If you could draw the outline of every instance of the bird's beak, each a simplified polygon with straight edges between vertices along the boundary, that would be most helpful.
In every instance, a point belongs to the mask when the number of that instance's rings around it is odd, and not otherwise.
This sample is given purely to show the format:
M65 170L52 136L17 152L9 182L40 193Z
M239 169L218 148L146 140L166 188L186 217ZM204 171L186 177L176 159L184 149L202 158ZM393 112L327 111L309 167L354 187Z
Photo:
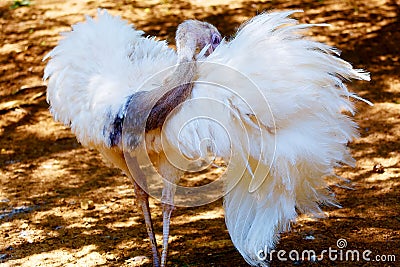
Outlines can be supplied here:
M201 58L209 56L213 51L213 49L211 45L209 44L204 47L203 48L198 54L196 58L198 59Z
M209 56L214 50L212 46L213 45L209 45L209 48L207 49L206 56Z

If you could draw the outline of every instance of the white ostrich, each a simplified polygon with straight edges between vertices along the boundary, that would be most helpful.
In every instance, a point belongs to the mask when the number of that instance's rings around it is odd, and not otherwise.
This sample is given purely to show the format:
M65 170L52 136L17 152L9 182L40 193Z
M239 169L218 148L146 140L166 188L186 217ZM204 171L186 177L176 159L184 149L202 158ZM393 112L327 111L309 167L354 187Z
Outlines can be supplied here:
M343 163L354 164L346 145L356 134L356 125L343 111L353 112L352 98L361 99L349 92L343 82L344 79L369 80L369 76L337 57L337 51L327 45L305 38L301 32L312 25L297 24L295 20L288 18L294 11L260 14L243 25L231 41L223 41L215 26L190 19L179 25L176 36L177 52L167 47L165 42L143 37L143 32L136 30L118 17L113 17L105 11L99 11L97 20L88 17L86 22L75 25L48 55L51 59L46 66L44 79L49 79L47 98L55 119L69 126L83 146L94 147L132 179L137 199L142 208L152 248L154 266L166 266L170 219L179 189L177 183L184 168L193 168L201 160L209 162L209 154L229 162L218 196L224 195L224 204L227 228L235 246L249 264L267 266L268 262L260 258L260 250L273 248L279 236L297 216L297 211L319 214L321 203L334 205L334 200L326 188L326 177L334 176L334 168ZM148 202L148 195L153 185L143 167L143 158L148 158L164 179L161 198L163 207L163 247L160 259L154 234ZM201 198L208 195L200 190ZM196 196L190 195L189 203Z

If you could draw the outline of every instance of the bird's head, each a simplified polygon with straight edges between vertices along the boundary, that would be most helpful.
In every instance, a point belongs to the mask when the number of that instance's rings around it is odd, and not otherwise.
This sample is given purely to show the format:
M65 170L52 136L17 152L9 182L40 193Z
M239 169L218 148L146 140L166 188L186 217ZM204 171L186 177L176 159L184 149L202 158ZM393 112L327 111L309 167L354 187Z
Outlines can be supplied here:
M204 55L209 56L216 48L220 43L222 39L221 35L214 25L209 23L196 20L186 20L178 26L176 34L176 43L178 52L178 56L182 59L193 59L196 52L200 51L209 44L209 47Z

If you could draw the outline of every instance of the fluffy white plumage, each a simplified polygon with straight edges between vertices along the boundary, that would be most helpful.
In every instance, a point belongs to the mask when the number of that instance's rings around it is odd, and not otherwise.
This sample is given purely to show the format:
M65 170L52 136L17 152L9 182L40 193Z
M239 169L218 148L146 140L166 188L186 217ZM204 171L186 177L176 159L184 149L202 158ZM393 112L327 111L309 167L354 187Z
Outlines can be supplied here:
M356 125L343 111L354 113L351 97L359 98L348 91L343 81L353 79L369 80L369 74L353 69L350 64L338 58L336 49L304 37L301 31L313 25L299 24L288 17L294 11L286 12L262 13L243 25L231 41L221 43L209 57L198 60L197 80L189 100L170 116L163 128L165 140L169 147L179 149L188 158L195 159L206 156L211 147L202 145L202 140L212 140L214 154L231 163L225 178L227 191L224 201L227 227L234 244L250 265L268 265L257 257L259 251L265 248L273 248L280 232L286 230L297 215L297 211L315 214L320 212L320 204L334 204L334 200L326 189L325 177L334 176L334 168L343 164L354 164L346 144L357 136ZM44 78L49 78L48 97L52 113L56 119L70 126L80 142L84 145L97 148L119 167L126 171L121 155L121 147L110 148L109 129L115 117L130 95L139 90L152 90L142 86L147 79L157 72L172 66L177 62L176 53L167 47L166 43L142 37L142 33L118 18L100 11L96 21L88 17L86 23L77 24L48 56L50 60L46 68ZM151 136L150 150L158 152L162 149L160 136ZM210 117L215 119L198 119L187 123L192 116ZM156 79L153 84L162 84L162 77Z
M153 38L143 38L143 31L138 31L118 17L111 16L106 12L99 11L99 17L96 21L87 15L87 22L74 25L71 32L63 33L64 38L59 43L45 58L52 57L45 69L44 80L50 77L47 92L47 99L51 106L51 112L56 119L66 125L70 125L73 132L84 146L110 146L107 135L104 131L104 127L108 127L126 101L127 97L133 94L151 74L163 70L176 64L176 54L174 50L170 49L165 41L157 41ZM142 88L140 90L148 90L152 88Z

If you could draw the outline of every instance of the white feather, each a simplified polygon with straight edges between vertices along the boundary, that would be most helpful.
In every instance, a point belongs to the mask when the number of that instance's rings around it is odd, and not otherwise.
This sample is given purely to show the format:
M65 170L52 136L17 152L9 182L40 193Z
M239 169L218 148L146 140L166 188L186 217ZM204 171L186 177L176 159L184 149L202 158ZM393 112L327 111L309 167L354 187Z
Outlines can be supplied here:
M334 168L344 163L349 164L354 163L346 145L357 135L356 124L343 111L354 113L351 98L364 100L349 91L343 81L352 79L369 80L368 74L352 68L350 64L338 57L338 51L324 44L305 38L302 32L310 26L288 18L294 11L286 12L264 13L255 17L241 27L233 40L229 42L223 41L208 58L199 55L197 79L190 98L171 114L163 128L163 136L171 149L179 151L192 160L206 157L210 149L213 153L229 162L226 178L226 194L224 202L227 228L236 247L250 265L268 265L257 257L259 250L273 248L280 232L288 229L289 225L297 216L296 210L318 215L321 203L336 204L326 186L325 177L334 176ZM49 80L47 96L54 118L70 126L82 144L95 147L118 166L126 171L126 166L118 148L110 148L107 130L129 95L139 90L151 90L152 86L146 83L153 74L173 66L177 60L175 52L167 47L165 43L142 37L142 33L117 17L113 17L104 11L99 11L97 21L88 17L86 22L75 25L54 50L49 53L50 60L45 70L44 78ZM159 135L150 148L157 152L163 148ZM153 84L160 85L168 72L151 80ZM204 140L212 140L213 147L201 145Z
M118 17L111 16L104 10L99 10L97 20L87 17L86 22L77 24L72 27L72 31L63 34L64 38L59 43L45 58L52 57L45 69L44 79L49 78L47 98L51 106L51 112L56 120L71 126L72 131L76 134L77 138L83 145L96 147L109 146L107 128L126 101L128 96L139 90L150 90L150 86L143 86L147 79L154 74L176 64L176 54L173 49L168 48L166 42L157 41L153 38L142 37L143 32L136 30ZM151 80L156 83L161 84L163 77Z
M356 125L343 111L354 113L351 98L362 99L349 92L343 81L352 79L369 80L369 75L362 71L353 69L349 63L337 57L338 51L324 44L305 38L301 33L311 25L298 24L295 20L286 17L293 12L277 12L258 15L241 27L232 41L221 43L213 53L199 64L199 83L194 87L191 102L186 102L165 126L170 143L179 145L187 157L199 158L206 152L198 150L201 140L211 138L217 146L218 156L231 160L231 168L238 169L227 173L227 192L224 203L227 226L233 243L250 265L268 265L257 257L259 251L265 248L273 248L280 232L286 230L297 215L296 210L317 215L321 212L319 204L336 204L327 188L325 177L334 176L334 167L354 163L346 144L357 136ZM200 109L204 115L218 120L224 127L216 128L213 120L200 120L192 127L182 128L189 115L198 114ZM205 98L210 100L194 104L196 98ZM248 117L253 114L257 121ZM226 133L230 133L231 141Z

